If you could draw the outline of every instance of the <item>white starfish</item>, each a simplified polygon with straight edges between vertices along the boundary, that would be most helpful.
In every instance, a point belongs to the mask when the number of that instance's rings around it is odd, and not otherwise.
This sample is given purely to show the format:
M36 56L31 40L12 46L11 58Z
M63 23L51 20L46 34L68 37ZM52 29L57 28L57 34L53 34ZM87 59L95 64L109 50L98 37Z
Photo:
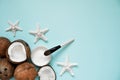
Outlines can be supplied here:
M35 36L35 40L34 43L36 43L40 40L39 39L45 40L43 41L47 41L47 38L43 35L48 31L47 27L46 29L43 29L41 30L38 24L37 26L37 30L35 31L30 31L29 33Z
M5 30L7 31L5 32L12 31L13 33L15 38L16 34L16 31L23 31L21 30L23 29L19 28L18 24L19 26L19 21L18 21L14 24L10 22L7 23L11 26Z
M63 64L63 62L57 62L57 64L63 67L60 73L61 77L65 71L69 72L73 77L74 75L74 74L71 68L77 66L77 63L70 63L69 60L69 56L67 56L66 60Z

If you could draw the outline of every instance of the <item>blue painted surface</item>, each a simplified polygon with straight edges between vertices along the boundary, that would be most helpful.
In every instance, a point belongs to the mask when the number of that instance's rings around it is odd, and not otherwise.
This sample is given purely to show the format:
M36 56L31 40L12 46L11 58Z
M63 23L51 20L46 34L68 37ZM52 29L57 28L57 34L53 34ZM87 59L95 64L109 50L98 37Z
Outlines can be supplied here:
M16 40L17 39L22 39L26 41L27 41L31 48L31 50L38 46L44 45L48 48L50 48L63 42L69 39L74 38L76 39L75 42L70 45L66 48L62 49L58 51L53 54L53 58L50 64L54 69L56 72L57 76L57 80L120 80L120 0L0 0L0 36L4 36L8 38L12 41ZM76 62L80 65L79 66L74 68L73 69L75 76L71 77L69 73L65 73L62 77L59 74L62 68L56 65L56 62L64 62L67 55L71 56L70 57L70 61L72 62ZM40 40L37 44L33 44L34 37L31 35L29 35L29 31L37 29L36 28L36 23L40 23L42 29L44 28L48 28L51 30L45 35L48 39L48 41L46 44L45 42ZM14 38L12 33L6 32L5 33L5 29L10 26L7 23L8 20L12 21L13 23L17 21L15 20L20 20L20 24L19 25L23 30L23 32L17 32L17 34L15 38ZM36 80L40 79L36 78Z

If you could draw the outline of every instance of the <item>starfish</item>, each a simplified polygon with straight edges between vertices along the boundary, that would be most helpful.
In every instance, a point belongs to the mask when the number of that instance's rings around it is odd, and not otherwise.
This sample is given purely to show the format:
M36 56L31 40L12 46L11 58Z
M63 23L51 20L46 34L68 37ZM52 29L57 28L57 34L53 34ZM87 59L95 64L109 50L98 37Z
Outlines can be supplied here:
M47 27L46 29L43 29L41 30L38 24L37 26L37 30L35 31L30 31L29 33L35 36L35 40L34 43L36 43L40 40L39 39L45 40L43 41L47 41L47 38L43 35L48 31Z
M14 24L10 22L7 23L11 26L5 30L7 31L5 32L12 31L13 33L15 38L16 34L16 31L23 31L21 30L23 29L19 28L18 24L19 26L19 21L18 21Z
M69 56L67 56L66 60L63 64L63 62L57 62L57 64L63 67L60 73L61 77L65 71L69 72L73 77L74 75L74 74L71 68L77 66L77 63L70 63L69 60Z

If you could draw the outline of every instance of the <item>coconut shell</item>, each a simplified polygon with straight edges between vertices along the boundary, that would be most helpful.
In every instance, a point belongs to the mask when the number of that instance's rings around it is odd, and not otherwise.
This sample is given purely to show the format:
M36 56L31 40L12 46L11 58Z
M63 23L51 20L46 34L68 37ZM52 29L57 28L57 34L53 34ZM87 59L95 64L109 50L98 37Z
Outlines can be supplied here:
M25 62L27 60L29 60L31 52L29 45L27 44L28 43L23 40L19 39L20 40L16 40L11 43L11 44L15 42L19 42L23 44L25 48L26 52L27 59L25 61L21 62L14 62L10 60L8 53L8 51L6 52L6 56L9 61L14 64L19 64ZM8 46L8 48L9 48L9 47Z
M15 80L35 80L36 75L37 77L37 72L33 64L26 62L25 63L19 64L16 68L14 74L14 76Z
M11 43L10 40L4 37L0 37L0 57L6 57L6 54L5 54L8 48Z
M41 67L38 72L38 76L40 77L40 80L56 80L56 74L54 70L50 65L46 65L46 66Z
M12 77L14 72L14 68L13 64L12 64L9 62L8 61L6 58L1 58L0 61L0 80L8 80Z

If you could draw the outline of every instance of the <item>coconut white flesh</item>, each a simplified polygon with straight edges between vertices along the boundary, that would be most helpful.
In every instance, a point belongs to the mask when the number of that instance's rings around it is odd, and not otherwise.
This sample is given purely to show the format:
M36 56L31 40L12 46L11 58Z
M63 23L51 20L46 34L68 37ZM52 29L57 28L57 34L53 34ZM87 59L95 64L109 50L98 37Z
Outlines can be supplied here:
M38 74L40 78L40 80L55 80L56 78L56 76L54 70L49 66L45 66L43 67L39 70Z
M20 42L15 42L13 43L12 43L8 49L8 54L11 61L16 62L21 62L26 60L27 56L26 55L26 51L24 45Z
M44 52L48 49L42 46L40 46L36 48L32 51L31 55L31 59L34 64L38 66L42 66L46 65L50 62L51 58L51 56L50 55L46 56L45 57Z

